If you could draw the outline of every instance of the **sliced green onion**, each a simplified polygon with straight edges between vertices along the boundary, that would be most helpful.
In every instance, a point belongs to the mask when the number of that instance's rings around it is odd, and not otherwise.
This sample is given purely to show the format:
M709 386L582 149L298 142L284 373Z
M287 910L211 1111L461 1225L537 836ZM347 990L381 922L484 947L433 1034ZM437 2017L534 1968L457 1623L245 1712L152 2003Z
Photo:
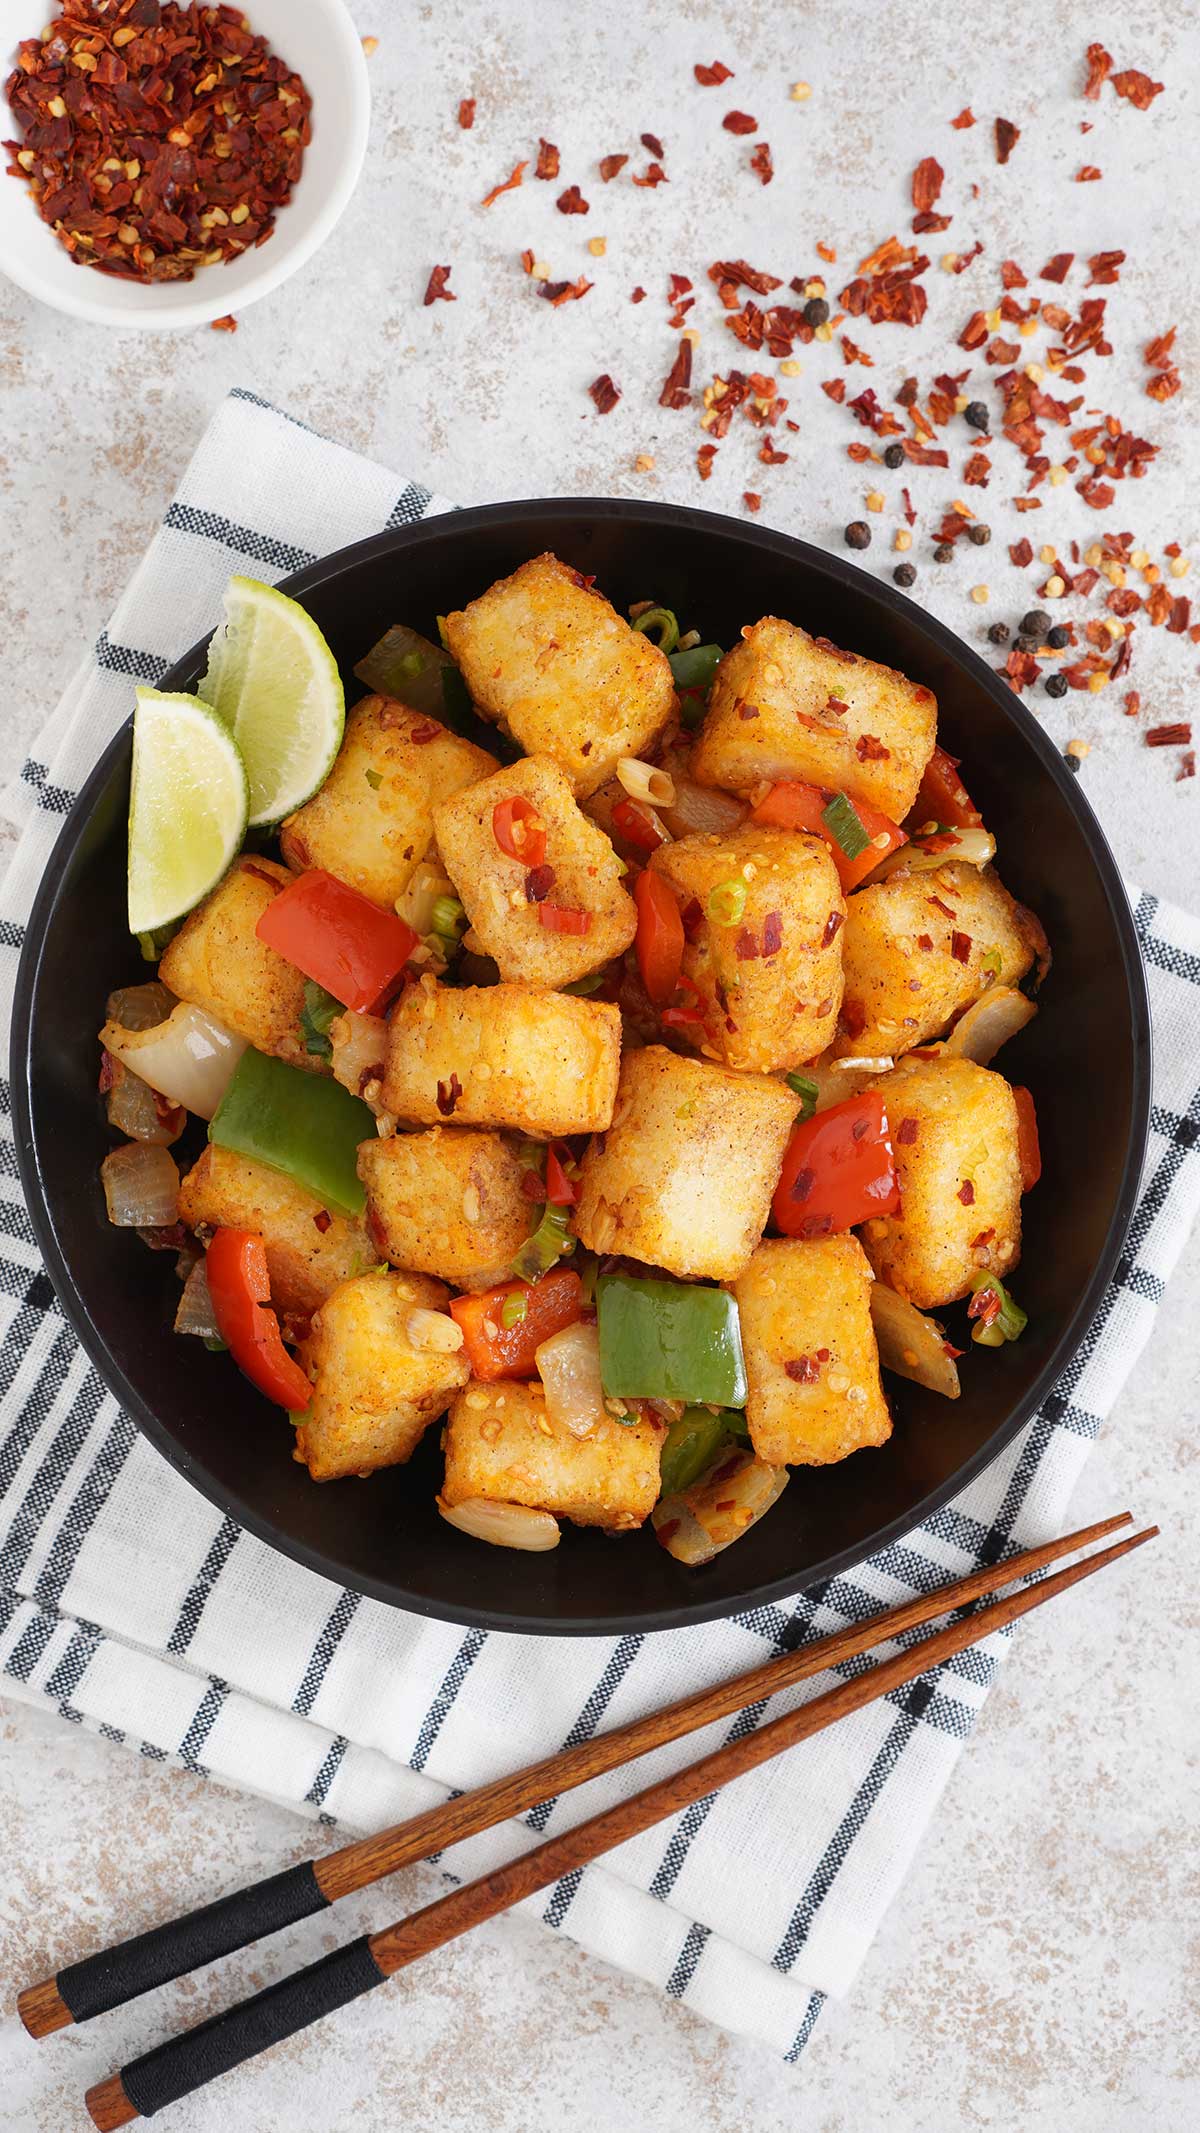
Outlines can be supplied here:
M797 1072L788 1072L785 1077L788 1085L801 1100L801 1108L797 1116L797 1122L803 1122L814 1116L820 1092L818 1082Z
M580 1267L581 1291L581 1300L585 1308L590 1308L594 1305L598 1272L598 1261L592 1256L588 1256Z
M308 1055L329 1059L332 1055L332 1044L328 1033L334 1019L345 1012L341 1003L323 987L311 980L306 980L304 987L304 1003L300 1018L300 1028Z
M1000 1312L989 1324L978 1323L972 1327L972 1341L987 1346L999 1346L1006 1342L1018 1339L1024 1331L1028 1321L1027 1314L1017 1303L998 1276L986 1270L980 1270L974 1277L972 1283L972 1297L988 1290L992 1291L1000 1300Z
M695 645L669 654L669 661L677 688L708 690L717 666L724 655L722 647L712 643Z
M501 1312L501 1324L506 1329L511 1329L525 1320L528 1310L528 1300L525 1292L508 1296L505 1300Z
M867 849L870 839L861 819L846 794L840 792L835 794L822 811L821 819L845 856L854 860Z
M145 962L157 963L182 921L172 921L151 932L144 932L137 935L138 944L142 958Z
M604 971L595 971L561 988L565 993L579 997L586 997L596 992L604 982Z
M675 650L679 640L679 629L676 616L672 611L662 607L651 607L637 617L633 624L635 631L645 634L658 633L653 637L660 650L669 655Z
M709 894L706 903L706 913L711 923L724 927L738 926L744 915L747 898L747 887L745 881L739 878L731 878L716 885Z
M204 1337L203 1345L210 1353L219 1353L228 1352L228 1344L220 1336ZM302 1420L303 1416L296 1419Z
M398 671L405 679L416 679L424 670L425 662L424 655L415 649L400 657L398 664Z
M449 652L449 645L446 626L446 617L442 615L437 615L436 622L439 638L443 650Z
M457 941L461 932L465 929L466 917L465 908L459 899L443 894L438 897L434 903L431 915L431 931L453 942Z
M573 1249L575 1239L568 1237L568 1218L570 1211L567 1207L553 1207L546 1205L538 1227L526 1241L512 1262L512 1270L515 1277L528 1281L535 1281L555 1264L559 1258Z
M1002 969L1002 961L1001 954L998 948L992 948L981 958L981 972L994 979L999 979Z
M378 791L382 784L382 773L373 768L367 768L364 772L365 780L372 789Z

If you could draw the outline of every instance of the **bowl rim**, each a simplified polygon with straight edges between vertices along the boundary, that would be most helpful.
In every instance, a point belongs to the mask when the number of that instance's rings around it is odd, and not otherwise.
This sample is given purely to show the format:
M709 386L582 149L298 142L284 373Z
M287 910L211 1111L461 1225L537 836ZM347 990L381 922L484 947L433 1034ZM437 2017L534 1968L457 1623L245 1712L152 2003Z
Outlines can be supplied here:
M196 1459L179 1445L108 1351L57 1237L42 1183L30 1112L34 1010L43 948L68 866L103 789L129 742L132 717L118 730L87 777L58 835L29 914L13 996L10 1072L17 1167L37 1243L63 1310L100 1376L158 1451L206 1499L265 1543L320 1576L399 1609L465 1626L522 1634L575 1636L655 1633L729 1617L788 1599L851 1569L925 1522L990 1466L1028 1422L1071 1361L1090 1325L1119 1258L1136 1202L1149 1130L1151 1095L1151 1023L1146 976L1130 905L1106 834L1057 750L1017 694L948 626L841 557L781 531L664 501L563 497L515 500L454 511L368 536L278 581L281 589L299 599L375 558L474 528L502 523L535 529L568 513L670 529L683 520L696 530L739 540L751 556L769 551L811 574L828 576L911 619L1003 711L1074 812L1113 917L1129 1004L1133 1048L1129 1134L1116 1201L1089 1281L1036 1378L984 1445L948 1478L862 1543L852 1544L796 1575L773 1578L731 1600L699 1597L654 1612L540 1616L441 1600L407 1592L399 1579L384 1581L341 1565L318 1548L283 1535L254 1505L216 1483ZM202 663L207 636L174 662L159 687L179 688Z
M32 258L14 257L9 246L0 247L0 273L32 298L65 316L135 332L162 333L188 329L243 310L279 287L315 255L340 220L358 184L367 150L371 111L369 68L362 43L342 0L314 0L321 9L332 41L327 62L331 67L340 58L350 102L349 124L333 178L306 228L286 241L285 224L277 221L273 237L255 272L236 291L210 282L205 270L191 283L160 284L164 299L144 311L129 305L122 294L126 285L96 272L72 268L72 279L60 287L40 265L40 250L33 251ZM0 113L7 122L13 116L0 79ZM57 238L31 209L36 226L58 250ZM321 92L320 81L312 92L315 106ZM212 286L213 295L198 293Z

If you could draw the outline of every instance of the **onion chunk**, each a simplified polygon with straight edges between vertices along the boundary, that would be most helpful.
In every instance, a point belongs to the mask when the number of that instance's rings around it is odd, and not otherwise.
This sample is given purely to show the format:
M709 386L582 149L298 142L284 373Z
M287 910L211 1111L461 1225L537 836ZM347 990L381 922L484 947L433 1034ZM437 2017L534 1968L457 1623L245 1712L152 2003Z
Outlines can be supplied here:
M993 986L964 1012L945 1041L945 1056L966 1058L986 1067L1005 1043L1027 1025L1037 1014L1036 1004L1019 991L1009 987Z
M100 1166L109 1222L123 1228L167 1229L178 1223L179 1178L175 1163L165 1146L134 1140L113 1151Z
M961 1390L955 1360L947 1351L944 1331L938 1321L927 1316L885 1284L876 1280L870 1289L870 1307L881 1364L889 1370L947 1398L958 1399Z
M199 1007L181 1002L174 1006L165 1020L137 1031L113 1020L106 1022L99 1039L106 1050L168 1100L205 1119L212 1119L247 1044Z
M548 1417L582 1439L607 1419L601 1380L597 1325L576 1321L550 1337L536 1349L535 1364L544 1389Z
M742 1537L777 1501L789 1479L788 1469L767 1464L751 1451L736 1450L721 1456L710 1470L682 1493L661 1499L650 1515L661 1545L677 1560L693 1568L708 1563L721 1551Z
M436 1500L438 1510L443 1519L458 1530L493 1545L531 1552L545 1552L559 1545L560 1531L557 1520L546 1511L509 1502L470 1497L450 1507L440 1496Z

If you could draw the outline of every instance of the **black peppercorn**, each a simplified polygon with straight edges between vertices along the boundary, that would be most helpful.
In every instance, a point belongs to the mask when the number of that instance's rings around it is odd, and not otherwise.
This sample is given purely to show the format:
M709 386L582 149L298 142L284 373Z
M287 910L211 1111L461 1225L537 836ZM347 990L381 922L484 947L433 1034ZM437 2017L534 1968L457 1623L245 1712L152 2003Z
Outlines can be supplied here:
M991 538L991 527L979 522L970 524L967 530L968 540L974 545L981 546L988 544Z
M998 621L989 626L987 633L989 641L995 645L1002 646L1008 643L1011 634L1009 626L1003 622Z
M885 450L883 456L884 464L891 469L898 469L905 463L906 455L902 445L893 442Z
M970 403L964 411L964 418L967 423L978 430L986 432L990 427L990 418L988 409L984 403L976 401Z
M1022 631L1036 638L1044 637L1051 626L1051 617L1043 610L1031 610L1022 618L1020 626Z
M871 528L863 521L853 521L844 528L844 539L847 546L856 550L865 550L871 543Z
M1066 676L1059 672L1054 672L1046 676L1044 683L1045 692L1052 698L1060 698L1068 692L1069 685Z
M933 550L933 558L938 564L943 564L952 560L954 555L954 548L952 543L941 543Z
M905 562L897 566L893 572L894 583L902 587L907 588L915 582L917 574L915 567L910 563Z
M1015 649L1022 653L1031 653L1036 651L1038 647L1038 639L1028 633L1020 632L1015 641Z
M815 329L825 324L830 316L830 306L824 298L814 297L806 303L803 314L806 324Z
M1081 761L1077 756L1070 754L1064 753L1064 760L1069 771L1078 776L1081 770Z
M1046 644L1048 648L1059 650L1064 648L1070 643L1070 631L1062 625L1056 625L1048 631L1046 638Z

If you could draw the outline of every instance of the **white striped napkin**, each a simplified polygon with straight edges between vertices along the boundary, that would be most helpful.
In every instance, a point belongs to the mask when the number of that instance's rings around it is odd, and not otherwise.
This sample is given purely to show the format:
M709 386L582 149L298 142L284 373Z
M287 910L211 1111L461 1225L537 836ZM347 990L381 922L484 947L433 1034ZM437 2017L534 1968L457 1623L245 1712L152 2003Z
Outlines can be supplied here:
M1149 897L1134 897L1156 1019L1155 1102L1146 1180L1124 1260L1078 1357L1022 1437L955 1503L854 1572L789 1602L726 1621L645 1638L540 1641L460 1629L389 1610L297 1567L221 1517L137 1434L78 1349L41 1267L17 1183L6 1097L0 1144L0 1671L3 1688L163 1761L178 1762L357 1830L378 1826L890 1603L1058 1531L1086 1450L1148 1338L1160 1294L1200 1203L1200 924ZM532 1902L546 1923L718 2022L798 2058L827 1995L845 1993L932 1814L1006 1646L997 1637L759 1772L749 1815L743 1787L702 1803ZM63 815L97 754L129 711L132 680L153 680L214 622L231 571L278 577L343 544L450 504L327 441L243 391L220 408L140 569L8 798L24 832L0 899L0 1010L7 1021L23 926ZM615 1796L629 1781L618 1774L595 1787L474 1841L454 1856L458 1874L475 1873ZM717 1729L654 1758L650 1777L717 1743ZM760 1723L762 1710L739 1717L733 1731Z

